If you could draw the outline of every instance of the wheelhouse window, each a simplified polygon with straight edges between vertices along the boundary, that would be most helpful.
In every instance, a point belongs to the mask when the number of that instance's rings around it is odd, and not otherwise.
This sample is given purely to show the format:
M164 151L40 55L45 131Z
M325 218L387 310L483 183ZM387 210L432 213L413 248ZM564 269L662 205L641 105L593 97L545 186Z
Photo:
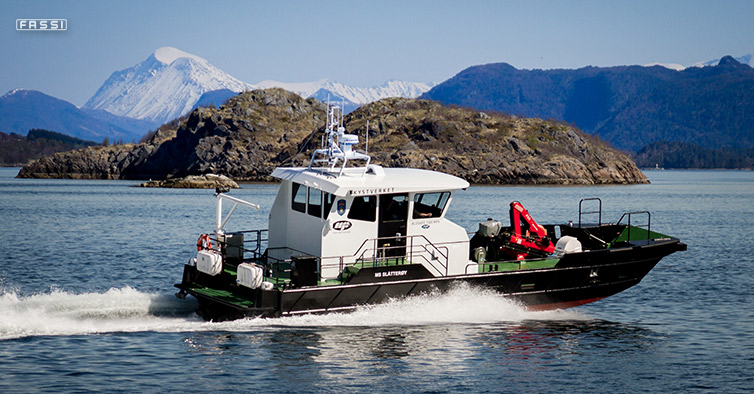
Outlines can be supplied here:
M349 220L350 219L368 221L374 222L376 219L376 196L360 196L353 199L348 215Z
M322 191L312 188L308 188L308 208L307 210L309 215L317 217L322 217Z
M435 218L440 217L450 196L450 192L439 192L435 193L426 193L416 194L414 197L413 219L426 218Z
M324 199L323 214L323 218L326 219L328 218L330 212L336 196L332 194L325 192L323 192Z
M292 204L291 208L296 211L304 213L306 210L306 187L300 184L294 183L292 185Z

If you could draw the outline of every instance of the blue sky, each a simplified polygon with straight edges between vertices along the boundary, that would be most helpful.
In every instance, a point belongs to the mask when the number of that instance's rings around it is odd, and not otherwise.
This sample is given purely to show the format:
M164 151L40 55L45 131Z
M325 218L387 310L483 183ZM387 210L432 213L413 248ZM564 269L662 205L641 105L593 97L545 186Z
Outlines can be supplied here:
M580 68L588 65L606 66L660 62L688 65L729 54L737 56L754 52L754 1L665 1L439 1L152 1L130 0L68 1L0 0L0 95L14 88L36 89L81 106L113 72L143 61L157 48L169 45L202 57L242 81L254 83L267 79L298 83L327 77L350 85L373 86L391 79L439 83L469 66L503 61L524 69ZM68 32L17 32L14 25L17 18L68 18Z

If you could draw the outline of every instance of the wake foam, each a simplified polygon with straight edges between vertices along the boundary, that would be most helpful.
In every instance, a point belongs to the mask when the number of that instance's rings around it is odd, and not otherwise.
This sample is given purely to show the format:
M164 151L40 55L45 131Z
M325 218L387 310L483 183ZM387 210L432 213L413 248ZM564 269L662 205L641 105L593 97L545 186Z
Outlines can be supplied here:
M591 320L593 319L574 310L532 311L492 290L474 288L463 283L446 292L438 292L391 300L385 303L360 307L353 312L318 315L307 315L291 316L274 319L251 318L217 324L229 330L266 326L287 327L314 327L318 326L341 327L363 327L407 325L412 326L445 324L469 324L514 323L526 321L558 321Z
M176 330L198 320L194 313L196 303L178 300L172 295L166 295L143 293L129 287L117 289L111 289L103 293L93 293L75 294L56 289L48 293L21 297L13 290L0 292L0 339L9 339L29 336L52 335L75 335L125 331L144 331L165 329Z
M459 285L447 292L438 292L391 300L383 304L360 307L353 312L292 316L272 319L250 318L220 323L204 322L194 313L197 303L192 297L180 301L171 294L144 293L129 287L109 290L105 292L76 294L59 290L22 297L15 291L0 290L0 340L33 336L98 334L112 332L140 332L244 331L304 327L365 327L415 325L514 323L526 321L559 321L590 320L592 319L574 310L562 310L538 312L531 311L491 290L474 288L467 285Z

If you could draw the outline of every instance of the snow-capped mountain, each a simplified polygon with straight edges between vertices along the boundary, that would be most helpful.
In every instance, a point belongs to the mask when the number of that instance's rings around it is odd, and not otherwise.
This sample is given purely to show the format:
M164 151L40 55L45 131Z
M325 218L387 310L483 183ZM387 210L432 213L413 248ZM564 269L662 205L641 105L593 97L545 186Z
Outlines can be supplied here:
M747 54L739 57L735 57L735 60L740 63L748 65L754 68L754 54ZM692 65L692 67L696 67L715 66L720 62L721 58L715 59L703 62L699 62Z
M659 65L677 71L681 71L689 67L698 67L715 66L719 64L721 58L718 58L710 60L696 63L690 66L684 66L679 64L669 63L654 63L643 65L646 67L655 66ZM737 62L744 64L754 67L754 54L747 54L735 58Z
M673 70L677 71L681 71L688 67L679 64L673 63L651 63L649 64L645 64L644 67L662 66L663 67Z
M222 91L225 98L228 92L238 93L249 89L278 87L294 92L304 97L314 97L323 100L330 96L333 101L345 101L351 109L367 103L388 97L417 97L430 89L433 85L425 83L390 81L376 87L355 87L325 79L312 82L296 83L289 83L267 80L255 85L240 81L217 68L201 57L170 47L164 47L158 49L144 61L132 67L114 72L82 108L104 110L116 115L162 123L185 114L198 105L203 105L199 101L204 93ZM219 100L220 96L214 93L214 102Z
M338 98L342 98L354 104L361 105L389 97L396 97L415 98L432 88L435 84L431 84L416 82L409 82L392 80L378 86L370 87L356 87L347 85L327 79L323 79L312 82L290 83L267 80L255 84L260 88L265 88L278 87L298 94L307 98L313 96L317 98L324 92L328 92L333 94L333 99Z
M144 61L132 67L114 72L82 108L104 110L117 115L163 123L184 114L192 109L204 92L226 89L238 92L254 88L255 86L239 81L200 57L171 47L164 47L158 49Z

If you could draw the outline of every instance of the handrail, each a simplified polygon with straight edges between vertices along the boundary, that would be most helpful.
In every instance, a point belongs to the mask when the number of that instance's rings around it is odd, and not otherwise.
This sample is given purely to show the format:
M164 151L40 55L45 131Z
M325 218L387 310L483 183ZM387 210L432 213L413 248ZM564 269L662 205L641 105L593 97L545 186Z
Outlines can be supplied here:
M647 225L635 225L635 227L646 227L647 231L647 242L650 238L651 228L651 213L648 211L635 211L633 212L624 212L617 223L620 224L628 214L628 223L627 227L628 231L627 237L627 241L631 240L630 234L632 225L631 222L631 216L638 214L647 214Z
M283 259L279 259L275 257L269 256L269 253L267 253L263 256L265 260L265 267L270 270L268 273L270 277L275 279L276 284L280 284L280 273L287 273L290 275L291 270L290 265L293 260L292 256L289 258ZM275 250L282 249L287 249L293 252L296 252L303 256L307 256L316 257L292 248L284 247L280 247L276 248L268 248L267 251L271 249ZM281 268L281 264L288 264L288 268L284 267Z
M578 226L580 229L582 222L582 215L598 214L598 225L601 225L602 206L602 202L600 198L586 198L580 200L579 205L579 221ZM599 203L597 211L588 211L586 212L582 211L582 204L586 201L598 201Z
M254 230L236 231L231 234L252 234L256 235L253 238L249 239L244 236L244 238L242 250L246 253L251 253L255 258L259 258L263 253L264 245L269 239L262 235L269 232L267 229L263 229L259 230ZM219 246L223 244L227 244L227 242L220 241L217 237L213 237L212 240ZM248 248L247 245L252 245Z
M415 263L417 260L425 262L441 275L447 275L447 260L448 248L444 246L440 247L432 244L419 244L421 245L402 246L398 245L394 246L388 246L377 248L377 253L370 258L363 256L374 249L366 249L357 259L363 266L365 261L371 261L373 265L377 266L381 262L390 260L392 258L407 259ZM408 249L403 256L389 256L385 251L402 249L400 248ZM439 259L436 255L431 252L436 251L440 256L444 258L444 262ZM440 269L433 262L433 260L439 261ZM425 253L432 256L433 259L428 259ZM432 245L432 249L428 249L427 245ZM384 252L384 256L379 256L380 252Z
M388 260L387 256L379 257L379 252L382 251L383 253L388 250L404 248L409 250L402 256L395 256L397 257L410 258L420 257L441 274L447 275L448 269L448 264L449 252L447 247L439 247L435 245L423 235L413 235L411 236L403 236L397 237L393 236L387 237L381 237L365 240L354 255L358 255L357 260L364 260L368 259L364 255L371 251L373 252L371 259L376 263L381 260ZM407 242L410 238L410 244L390 246L386 247L385 246L379 247L377 246L380 240L393 240L395 239L405 239ZM420 253L425 252L436 258L439 262L442 269L437 268L433 263ZM425 243L418 243L419 252L414 252L415 248L415 244L414 239L424 239ZM362 251L368 241L373 243L373 248L367 248ZM443 260L438 258L433 252L437 252ZM427 248L428 244L432 249ZM442 249L445 249L444 254Z
M329 262L335 260L341 273L345 267L345 258L353 259L355 263L361 263L362 268L369 264L376 267L381 263L393 258L404 259L411 261L420 261L425 263L441 275L447 275L448 271L449 247L442 245L436 245L428 240L425 235L410 235L412 236L388 237L381 237L364 240L355 253L349 256L343 255L339 256L317 257L322 268L331 266ZM292 262L290 258L281 259L270 255L269 251L287 249L292 252L304 255L310 254L287 247L271 248L265 248L265 244L268 240L268 229L256 230L239 231L234 233L253 234L248 238L244 237L244 243L243 252L251 254L243 260L250 258L254 260L264 259L265 264L270 271L268 275L276 281L280 281L280 274L285 272L289 273L290 269L280 265ZM405 245L378 246L379 241L401 239L406 241ZM404 249L404 254L397 256L392 256L385 251ZM215 237L213 239L219 247L222 243Z
M329 256L320 258L321 267L333 267L337 265L340 273L345 267L345 257L354 260L354 264L361 264L361 269L368 265L377 266L381 263L392 259L417 260L425 262L440 275L447 275L448 271L448 261L449 251L447 247L435 245L422 235L414 235L412 236L390 237L384 237L365 239L354 254L346 256ZM404 245L377 246L380 240L393 240L397 238L411 240ZM405 250L402 254L395 256L390 255L389 251L403 249ZM416 239L422 239L426 242L415 242ZM429 254L433 259L427 258ZM337 262L329 263L334 260Z

